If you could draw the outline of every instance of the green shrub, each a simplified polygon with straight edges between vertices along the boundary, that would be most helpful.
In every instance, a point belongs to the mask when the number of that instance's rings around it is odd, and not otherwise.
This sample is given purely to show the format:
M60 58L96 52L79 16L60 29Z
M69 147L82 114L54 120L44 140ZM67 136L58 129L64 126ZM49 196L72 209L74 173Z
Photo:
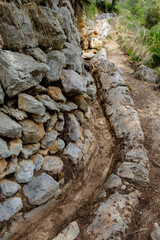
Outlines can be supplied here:
M155 2L155 3L152 7L148 8L146 15L145 22L145 26L149 28L153 27L154 26L160 22L160 4L157 2Z

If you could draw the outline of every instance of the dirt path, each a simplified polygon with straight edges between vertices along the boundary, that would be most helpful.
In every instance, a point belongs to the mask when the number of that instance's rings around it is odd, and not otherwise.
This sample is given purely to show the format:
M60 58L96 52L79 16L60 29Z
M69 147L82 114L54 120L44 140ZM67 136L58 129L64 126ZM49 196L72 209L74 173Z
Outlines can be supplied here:
M139 205L135 212L135 216L126 237L126 240L145 240L150 239L150 234L153 229L153 225L156 221L160 225L160 92L153 89L158 85L154 84L140 81L134 78L133 78L132 74L134 70L134 66L129 62L128 56L121 51L118 43L115 38L108 41L106 45L108 54L108 60L114 62L117 67L121 69L124 73L124 77L131 91L131 96L135 103L135 108L138 112L141 123L142 128L144 132L145 138L144 146L148 151L148 155L150 159L150 183L148 187L143 189L143 194Z

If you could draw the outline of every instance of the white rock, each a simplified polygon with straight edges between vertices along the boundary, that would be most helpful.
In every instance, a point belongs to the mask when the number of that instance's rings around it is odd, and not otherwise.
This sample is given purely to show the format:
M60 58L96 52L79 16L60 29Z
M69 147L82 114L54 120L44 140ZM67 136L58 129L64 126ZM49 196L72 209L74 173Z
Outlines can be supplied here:
M22 160L18 166L17 173L15 175L16 179L18 182L19 183L28 183L33 178L35 166L31 160Z
M52 240L75 240L78 236L80 232L79 227L77 223L78 222L73 221L75 222L73 222L68 226L55 238Z
M59 157L55 156L46 156L45 158L44 156L43 168L42 166L43 170L54 172L53 173L55 174L60 173L62 171L63 167L63 163L61 159Z
M13 181L10 181L5 179L1 181L0 182L0 188L1 194L5 197L10 197L12 196L20 189L20 185L17 183Z

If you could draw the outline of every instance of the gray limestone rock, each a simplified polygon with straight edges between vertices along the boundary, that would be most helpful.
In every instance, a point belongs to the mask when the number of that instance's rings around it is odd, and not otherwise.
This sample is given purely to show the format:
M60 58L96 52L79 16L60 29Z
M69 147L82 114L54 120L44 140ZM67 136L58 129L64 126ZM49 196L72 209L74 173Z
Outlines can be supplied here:
M35 154L37 155L33 155L31 158L31 159L33 162L35 166L35 171L39 171L41 169L43 162L43 156L40 154Z
M47 121L46 127L46 131L51 131L55 125L57 121L57 115L55 112L52 116L51 114L51 117L49 121Z
M44 137L41 141L41 147L44 149L50 148L52 145L56 140L58 135L59 135L58 132L57 132L53 130L49 131L51 132L46 132L45 136Z
M65 63L66 59L65 55L59 51L52 51L47 54L47 63L50 68L50 70L46 75L46 81L49 83L56 81L58 81L61 75L64 63Z
M38 143L36 144L30 144L24 145L21 151L21 157L25 159L27 159L31 156L37 152L38 152L38 151L40 148L40 144Z
M80 76L79 74L72 70L64 70L63 68L61 78L62 85L64 89L65 93L72 94L70 95L75 94L82 94L86 92L86 83L85 79Z
M1 85L0 83L0 104L3 104L4 102L4 97L5 95Z
M31 56L28 56L22 53L13 52L5 50L1 51L0 60L0 68L1 70L0 81L3 87L4 91L8 97L12 97L23 91L35 86L39 83L40 83L44 75L49 71L49 67L45 64L36 62Z
M35 35L38 41L38 45L44 48L46 48L53 47L53 48L58 50L62 49L63 45L66 40L66 37L61 27L60 18L57 12L48 7L38 6L34 3L30 4L26 4L26 8L27 14L30 18ZM36 15L35 12L39 12Z
M47 54L46 56L45 52L43 52L40 48L36 47L38 48L31 48L26 50L26 54L27 53L33 57L36 61L46 63L47 59Z
M151 239L154 240L160 240L160 228L158 224L156 222L154 225L154 230L151 234Z
M57 121L56 126L55 124L55 128L58 132L62 132L64 128L64 121Z
M0 138L0 159L5 158L11 157L10 156L10 152L7 146L7 144L4 140Z
M80 123L81 124L83 124L85 121L83 112L82 112L79 110L75 110L74 113L75 116Z
M17 108L12 107L8 107L7 109L8 111L8 115L19 121L19 120L23 120L27 118L27 113L25 111L21 110L20 110Z
M11 197L20 189L20 185L17 183L16 182L4 179L5 180L0 181L0 190L1 194L5 197Z
M74 164L77 164L78 162L78 160L80 160L82 156L82 154L81 149L76 146L75 144L71 143L69 143L66 148L65 147L63 154L64 152L64 155L68 157Z
M72 102L68 101L66 103L62 104L60 104L60 108L62 112L71 112L71 111L76 109L79 107L77 105Z
M4 47L8 49L15 50L24 49L22 48L29 47L36 47L38 44L33 32L29 18L25 14L22 9L18 8L13 2L11 3L7 3L1 2L0 5L0 18L1 22L0 29L0 33L2 37L4 43ZM7 30L7 35L6 32L6 28Z
M50 118L51 117L49 113L47 112L45 112L44 116L36 115L32 114L32 117L35 122L40 123L46 123Z
M0 203L0 222L3 222L4 220L8 220L14 215L22 209L23 205L21 198L17 197L13 197L11 198L6 200L2 203Z
M16 158L11 158L8 165L7 164L7 169L1 174L0 175L0 180L4 178L6 176L10 174L15 173L17 168L18 162L17 158L15 157Z
M158 78L157 74L155 70L147 67L148 66L142 65L136 69L133 75L136 78L140 79L142 81L146 81L153 82L157 83L158 82Z
M92 98L96 95L97 91L97 89L94 83L93 85L89 85L87 88L87 94Z
M23 120L19 122L21 124L22 128L22 141L24 144L37 143L42 139L45 134L43 123L35 123L34 121L27 119L28 120Z
M31 181L33 177L34 173L35 166L31 160L22 160L19 164L17 169L17 173L15 175L16 179L18 183L27 183Z
M62 151L64 149L65 145L65 142L61 139L59 137L49 149L49 152L52 154L54 154L58 152L58 151Z
M72 141L77 142L81 135L80 125L75 116L76 115L70 114L69 115L69 120L70 118L69 125L69 137L70 137Z
M120 177L114 174L111 174L108 179L104 186L106 187L104 188L110 189L117 188L122 185L122 181Z
M42 103L43 103L43 104L48 110L59 111L59 105L52 99L47 95L39 95L35 98L38 100Z
M31 182L24 186L23 189L24 194L28 199L29 203L33 205L40 205L43 203L44 203L54 196L58 189L59 189L59 185L57 181L55 181L52 177L45 173L40 174L42 175L33 178Z
M74 101L77 106L78 104L79 109L85 112L89 111L88 110L89 105L88 104L85 99L82 95L80 95L75 97L74 96Z
M0 136L2 136L10 138L20 138L21 136L21 127L18 123L13 120L8 116L5 114L1 112L0 113Z
M61 159L62 158L60 158L56 156L47 156L45 157L44 158L43 169L43 170L47 171L51 171L52 173L57 174L61 172L63 168L63 163Z
M22 149L22 143L21 139L13 139L9 141L8 144L8 148L12 157L15 157L19 155L19 154Z
M18 95L18 105L19 109L21 109L27 112L42 116L44 116L45 112L45 108L43 104L37 100L32 96L24 93L22 93Z

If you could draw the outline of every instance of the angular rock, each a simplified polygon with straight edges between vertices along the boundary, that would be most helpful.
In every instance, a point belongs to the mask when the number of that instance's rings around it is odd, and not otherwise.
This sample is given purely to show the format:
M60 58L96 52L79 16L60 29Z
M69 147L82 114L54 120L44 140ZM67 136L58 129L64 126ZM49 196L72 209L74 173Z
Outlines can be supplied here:
M77 164L78 162L78 160L80 160L82 156L81 149L76 146L75 144L71 143L69 143L66 148L65 147L63 154L64 152L64 155L68 157L74 164Z
M18 109L18 108L11 107L7 107L7 114L11 117L12 117L17 120L20 121L18 120L23 120L27 118L28 117L26 112Z
M66 120L64 118L64 114L61 112L60 112L56 115L58 116L58 120L62 121Z
M59 107L57 103L47 95L40 95L35 98L40 101L48 110L59 111Z
M158 224L156 222L154 225L154 230L151 234L151 239L154 240L160 240L160 228Z
M79 74L72 70L65 70L63 69L61 77L62 86L63 86L65 93L72 94L70 95L75 94L84 94L82 93L86 92L86 83L85 79L80 76Z
M62 93L61 89L58 87L54 87L56 86L52 87L48 87L48 94L53 100L65 102L66 100L66 99Z
M46 63L47 59L47 55L44 53L46 52L44 52L39 48L29 48L31 49L27 49L26 52L27 53L31 55L36 61Z
M52 10L48 7L38 6L34 3L30 4L25 4L27 14L30 18L35 35L38 41L38 45L44 48L47 48L52 47L59 50L62 49L63 45L66 40L66 37L61 27L60 20L59 22L60 19L56 11ZM39 14L34 14L37 13Z
M67 69L69 69L73 70L78 73L81 74L82 72L83 63L81 55L78 54L77 51L73 51L73 49L64 48L62 51L66 58L66 62L65 62L67 66Z
M56 126L55 124L55 128L58 132L62 132L64 128L64 121L57 121Z
M22 209L23 205L21 198L17 197L13 197L9 199L8 199L2 203L0 203L0 222L3 222L4 220L8 220L14 215Z
M5 95L1 85L0 83L0 104L3 104L4 102L4 97Z
M35 122L39 123L43 123L47 122L50 118L50 114L47 112L45 112L44 116L36 115L32 114L32 117Z
M153 82L157 83L158 82L158 78L157 74L155 70L147 67L148 66L142 65L136 69L133 75L136 79L137 78L142 81L146 81Z
M75 110L74 113L75 116L80 123L81 124L83 124L85 121L83 112L82 112L79 110Z
M43 168L42 166L43 170L47 171L51 171L52 173L57 174L61 172L63 168L63 163L61 159L59 157L55 156L46 156L45 158L44 156Z
M24 49L22 48L29 47L36 47L38 44L33 32L29 18L24 14L23 10L17 7L16 6L13 2L11 3L7 3L1 2L0 5L0 18L1 20L0 33L2 37L4 43L4 47L8 49L15 50ZM6 32L6 28L7 30L7 35Z
M34 96L36 96L40 94L47 94L48 92L47 88L45 88L45 87L40 85L39 83L38 85L37 85L33 88L27 91L28 94Z
M11 197L20 189L20 185L17 183L13 181L10 181L5 179L1 181L0 182L0 190L1 194L5 197Z
M78 106L72 102L67 101L65 104L60 104L60 108L62 112L69 112L78 108Z
M4 171L7 165L7 163L6 159L1 159L0 162L0 173L1 175Z
M89 85L87 88L87 94L91 97L93 98L96 94L97 93L97 89L94 83L93 85Z
M19 122L21 124L22 128L22 141L24 144L37 143L42 139L45 134L43 123L35 123L34 121L27 119L28 120L23 120Z
M0 136L2 136L10 138L20 138L21 136L21 127L18 123L13 120L8 116L5 114L1 112L0 113Z
M27 159L31 156L37 152L38 152L39 148L40 148L40 144L38 143L36 144L32 144L24 145L21 151L21 156L22 158Z
M23 93L22 93L18 95L18 105L19 109L21 109L27 112L42 116L44 116L45 112L45 108L43 104L30 95Z
M43 156L40 154L35 154L37 155L33 155L31 159L33 162L35 166L35 171L39 171L41 169L43 162Z
M121 184L122 186L122 181L120 177L114 174L111 174L108 179L106 183L105 184L105 188L109 189L118 188Z
M77 142L81 135L80 125L76 118L73 114L69 114L69 120L70 118L69 127L69 136L72 141Z
M17 167L18 163L18 161L16 157L15 158L11 158L8 165L6 170L1 174L0 175L0 179L2 179L6 176L15 172L16 172Z
M99 39L91 37L90 42L90 48L93 49L97 49L102 48L102 43Z
M18 156L20 152L22 149L22 143L21 139L13 139L9 141L8 144L8 148L10 152L10 154L13 158L14 157Z
M85 112L89 111L88 110L88 104L82 95L74 97L74 101L77 106L78 104L78 106L80 109L81 110Z
M25 196L27 197L30 204L40 205L43 203L44 203L54 196L56 192L59 188L59 185L57 181L56 181L50 176L48 174L42 173L41 175L33 178L32 181L23 187L23 191Z
M107 91L111 89L111 88L115 88L119 86L126 86L125 83L124 79L121 73L117 70L113 71L112 71L108 73L104 72L100 72L100 81L102 85L102 89L105 89Z
M19 164L17 170L17 174L16 172L15 177L18 183L27 183L31 181L33 177L34 173L35 166L31 160L22 160Z
M57 121L57 114L56 113L52 115L51 116L51 117L49 121L47 121L46 127L46 131L51 131L55 125Z
M10 157L10 153L6 143L4 140L0 138L0 159L5 158L6 158Z
M59 137L49 149L49 152L52 154L54 154L58 152L58 151L62 151L64 149L65 145L65 142L61 139Z
M65 64L66 58L64 54L59 51L52 51L47 54L47 63L50 68L50 70L46 75L46 81L49 83L56 81L58 81L60 77L62 72L63 66Z
M77 223L78 222L73 221L75 222L70 223L57 237L52 240L75 240L78 236L80 232L79 227Z
M44 137L41 142L41 147L44 149L50 148L52 145L56 140L58 135L59 135L58 132L57 132L53 130L49 132L46 132L45 136Z
M11 98L19 93L37 85L39 83L40 83L44 75L49 71L49 67L45 64L36 62L32 57L21 53L6 51L8 50L3 50L5 51L1 51L0 60L0 68L1 70L0 81L5 92L7 96Z

